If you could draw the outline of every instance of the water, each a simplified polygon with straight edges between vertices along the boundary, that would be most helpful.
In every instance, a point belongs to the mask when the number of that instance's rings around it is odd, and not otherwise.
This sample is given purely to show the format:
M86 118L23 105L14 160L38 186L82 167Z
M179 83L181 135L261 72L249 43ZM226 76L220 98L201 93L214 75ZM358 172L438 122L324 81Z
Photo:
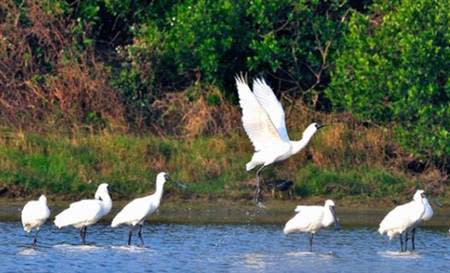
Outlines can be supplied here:
M302 234L283 235L281 225L190 225L156 224L144 226L145 247L134 246L130 247L126 246L128 230L124 228L112 229L106 225L98 224L88 229L87 239L89 246L79 246L78 230L71 228L58 230L48 224L44 226L39 235L38 248L29 247L33 237L24 233L19 222L0 222L0 232L2 239L0 246L0 272L183 272L366 272L450 272L450 238L446 230L426 229L419 229L416 238L416 252L398 253L399 244L398 240L388 241L387 237L382 237L372 228L344 228L338 231L330 230L322 230L315 239L314 252L308 252L308 237ZM134 243L138 244L138 239L134 237Z

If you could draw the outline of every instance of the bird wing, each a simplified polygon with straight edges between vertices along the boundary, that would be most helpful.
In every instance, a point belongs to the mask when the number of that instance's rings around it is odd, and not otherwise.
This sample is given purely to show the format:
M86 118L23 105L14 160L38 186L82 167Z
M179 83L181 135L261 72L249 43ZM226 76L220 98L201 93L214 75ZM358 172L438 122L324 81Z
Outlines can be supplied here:
M276 97L271 87L267 84L263 78L256 79L253 83L253 93L257 100L264 109L269 116L273 124L278 131L282 139L287 142L290 141L287 131L285 121L285 114L282 105Z
M127 224L134 225L142 221L147 215L153 213L157 207L152 200L147 199L150 197L144 197L135 199L126 205L114 218L111 224L112 227L116 227L122 224Z
M291 219L286 223L284 230L285 234L297 231L304 232L310 232L314 230L321 225L321 221L323 216L323 207L317 206L298 206L296 209L297 214Z
M55 217L55 226L62 227L70 225L76 225L85 222L95 222L101 218L102 206L100 202L102 202L97 200L90 199L88 200L83 200L70 204L69 208L63 211Z
M134 221L139 221L139 219L140 215L137 215L141 207L142 207L141 202L142 198L137 198L128 203L114 218L112 222L112 227L116 227L122 224L126 223L130 223Z
M384 234L384 232L392 229L405 230L415 223L416 221L420 219L421 215L416 219L414 208L414 202L412 201L405 204L397 206L386 215L382 221L379 226L379 232Z
M238 91L240 105L242 109L242 120L244 128L252 143L256 151L261 151L265 146L272 145L278 143L282 144L283 140L268 114L258 101L243 78L236 75L236 83Z

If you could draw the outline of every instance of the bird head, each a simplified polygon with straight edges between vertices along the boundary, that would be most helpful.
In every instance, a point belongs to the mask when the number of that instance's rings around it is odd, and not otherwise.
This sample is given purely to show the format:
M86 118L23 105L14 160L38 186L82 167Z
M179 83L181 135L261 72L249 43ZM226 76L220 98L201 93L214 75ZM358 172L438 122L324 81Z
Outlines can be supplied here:
M303 134L304 138L306 136L311 136L315 134L319 129L324 127L327 126L319 123L313 122L307 127Z
M41 202L43 202L47 203L47 199L45 195L42 194L39 198L38 200Z
M336 215L335 204L333 200L327 199L325 203L325 207L329 209L330 210L334 220L335 228L336 229L340 229L339 219L338 219Z
M422 200L424 198L426 198L426 195L424 190L417 190L415 194L414 195L413 199L417 201Z
M95 194L95 199L102 200L102 195L107 194L108 192L108 185L107 183L103 183L99 185Z
M170 180L170 178L168 174L169 173L164 172L160 172L157 176L156 183L158 184L162 184L160 183L164 184L166 182Z

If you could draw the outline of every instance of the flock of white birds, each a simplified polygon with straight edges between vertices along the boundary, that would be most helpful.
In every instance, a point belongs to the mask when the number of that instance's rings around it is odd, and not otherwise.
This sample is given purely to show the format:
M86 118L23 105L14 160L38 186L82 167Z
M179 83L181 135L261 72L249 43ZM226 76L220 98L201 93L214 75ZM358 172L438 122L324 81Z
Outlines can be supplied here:
M237 76L236 81L242 112L242 121L245 130L255 148L255 152L250 162L246 164L247 171L259 166L256 177L256 190L255 199L259 207L263 207L260 186L260 176L263 168L275 162L284 160L297 153L305 147L317 131L324 126L317 123L310 124L304 132L301 140L297 141L290 140L286 128L284 110L271 89L263 79L256 79L253 83L253 92L242 76ZM423 190L417 190L412 201L396 207L385 216L380 225L378 230L380 234L387 234L390 240L399 234L401 245L401 251L406 251L409 238L412 243L412 250L415 249L414 239L416 227L423 221L429 220L433 216L433 211L425 195ZM103 217L109 213L112 207L112 201L108 191L108 184L104 184L98 186L94 199L88 199L75 202L55 217L54 224L59 228L70 226L80 229L80 236L83 244L87 243L86 238L87 227L96 223ZM157 175L155 194L135 199L127 204L112 220L111 227L117 227L121 225L131 225L128 240L130 246L133 231L138 230L139 238L143 246L142 229L145 219L158 209L163 193L164 183L170 179L164 171ZM333 224L338 228L339 224L335 208L335 203L331 200L326 200L324 206L297 206L295 210L296 215L286 223L283 232L287 234L294 232L304 232L310 234L309 241L310 251L312 251L313 237L321 228L325 228ZM47 205L47 198L42 194L38 200L29 202L24 206L21 216L23 227L26 232L37 229L32 242L36 246L38 231L50 216L50 211Z

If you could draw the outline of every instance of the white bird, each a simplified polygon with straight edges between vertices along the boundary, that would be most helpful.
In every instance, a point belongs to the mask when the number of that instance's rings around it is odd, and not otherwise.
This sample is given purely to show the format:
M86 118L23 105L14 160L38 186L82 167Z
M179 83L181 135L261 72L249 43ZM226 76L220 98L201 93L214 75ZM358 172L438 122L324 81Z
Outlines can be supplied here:
M236 76L235 78L238 91L240 105L242 109L242 120L244 128L254 147L255 151L250 162L245 165L248 172L257 166L263 165L258 170L256 174L256 201L259 205L260 199L260 174L263 168L275 162L281 161L286 159L302 150L308 143L317 130L324 126L317 123L310 124L303 133L302 139L298 141L291 141L288 135L285 122L285 114L281 104L263 78L254 80L253 85L253 93L250 89L243 76Z
M70 204L69 208L63 211L55 217L54 224L59 228L71 225L75 227L80 229L80 235L83 244L86 244L85 240L87 229L87 227L96 223L104 216L110 212L112 205L112 201L109 195L108 190L108 184L104 183L99 185L95 194L95 199L87 199L76 202Z
M428 221L432 218L433 214L433 211L431 206L427 198L425 197L423 198L423 202L425 209L425 211L420 220L411 230L411 236L412 250L415 250L415 235L417 226L423 221ZM406 234L405 246L405 250L407 250L408 241L409 237L409 233Z
M402 252L406 250L403 246L403 234L408 232L420 223L425 212L425 208L424 201L425 195L423 190L417 190L414 195L413 200L405 204L396 207L387 214L382 221L379 226L378 232L382 235L386 233L391 241L396 235L400 235L400 239L401 249Z
M321 229L329 226L334 223L337 230L339 224L337 216L336 218L335 203L331 200L326 200L324 206L297 206L295 210L297 213L294 217L287 222L283 230L285 234L296 232L303 232L310 233L309 241L310 245L310 251L312 251L313 238L315 233Z
M33 245L36 245L37 241L37 236L40 229L40 226L44 224L50 215L50 211L47 205L47 199L45 195L41 195L38 200L35 200L27 202L23 209L21 213L21 219L24 230L29 234L33 228L36 228L36 232L33 241Z
M132 244L131 243L131 239L133 230L138 224L139 226L138 236L144 246L144 242L142 236L142 227L147 216L152 214L158 209L163 193L163 187L165 183L170 177L164 172L160 172L157 176L156 181L156 190L154 194L147 196L135 199L128 203L114 218L110 226L114 228L122 224L130 225L131 227L129 232L128 245Z

